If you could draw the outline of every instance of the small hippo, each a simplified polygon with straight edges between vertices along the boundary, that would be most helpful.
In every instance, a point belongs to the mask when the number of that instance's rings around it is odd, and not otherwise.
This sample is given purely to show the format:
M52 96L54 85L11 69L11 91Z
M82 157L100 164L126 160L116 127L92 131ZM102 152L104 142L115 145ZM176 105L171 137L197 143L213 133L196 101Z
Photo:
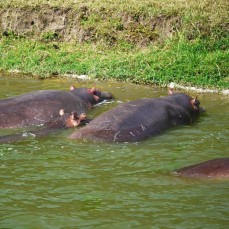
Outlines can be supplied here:
M229 158L218 158L220 159L216 159L210 160L197 164L186 167L176 170L176 174L187 177L208 177L217 178L224 177L229 178Z
M62 129L65 129L75 127L80 125L85 124L88 122L87 118L85 114L78 115L77 112L66 113L65 114L63 109L61 109L59 113L60 115L59 117L45 124L43 128L38 130L33 131L29 131L25 133L21 133L3 136L0 136L0 144L3 143L11 143L20 141L26 139L27 135L28 136L42 137Z

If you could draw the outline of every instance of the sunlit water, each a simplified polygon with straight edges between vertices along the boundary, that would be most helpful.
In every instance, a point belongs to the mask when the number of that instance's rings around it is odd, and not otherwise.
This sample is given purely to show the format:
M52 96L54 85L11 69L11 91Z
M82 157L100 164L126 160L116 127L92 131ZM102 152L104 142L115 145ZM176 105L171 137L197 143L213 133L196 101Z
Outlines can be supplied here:
M148 139L140 143L106 144L70 140L66 137L74 130L67 130L54 135L41 138L29 138L24 142L0 145L0 228L30 228L37 229L48 228L52 229L65 228L195 228L229 228L229 181L223 180L181 178L172 173L175 169L210 159L229 156L229 124L228 120L229 110L229 97L215 94L198 94L201 104L207 111L205 115L199 118L194 125L181 127L168 131L164 134L155 138ZM158 87L140 86L118 82L89 82L64 79L42 80L15 78L8 78L1 76L0 81L0 99L39 89L68 89L71 84L90 87L95 83L97 87L112 92L115 97L114 101L97 106L87 115L92 118L122 102L147 97L158 97L167 94L166 90ZM0 134L7 134L10 130L0 130Z

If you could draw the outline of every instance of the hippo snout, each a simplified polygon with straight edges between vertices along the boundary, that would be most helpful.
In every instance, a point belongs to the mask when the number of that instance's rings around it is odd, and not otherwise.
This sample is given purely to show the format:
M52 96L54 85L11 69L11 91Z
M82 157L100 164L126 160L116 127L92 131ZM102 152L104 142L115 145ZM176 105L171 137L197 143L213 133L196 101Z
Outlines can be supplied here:
M103 100L108 100L113 99L113 95L109 92L101 92L100 99Z

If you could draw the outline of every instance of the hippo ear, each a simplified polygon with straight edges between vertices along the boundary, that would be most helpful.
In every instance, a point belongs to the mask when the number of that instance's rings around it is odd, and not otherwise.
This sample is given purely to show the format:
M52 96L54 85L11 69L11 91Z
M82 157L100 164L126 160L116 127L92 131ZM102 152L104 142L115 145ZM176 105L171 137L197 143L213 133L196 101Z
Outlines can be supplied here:
M70 128L74 127L78 125L78 119L76 119L76 118L74 114L75 113L71 113L67 119L66 119L65 123L66 127Z
M72 91L76 89L77 88L73 85L70 86L70 91Z
M79 119L78 114L77 112L71 112L70 118L73 120L78 120Z
M174 89L175 85L172 81L169 85L168 90L168 95L173 95L174 93Z
M64 109L61 109L59 112L60 116L63 116L64 114Z
M199 109L200 102L199 101L197 98L197 95L196 97L191 99L191 103L192 105L195 110Z
M197 95L194 100L195 104L199 106L200 104L199 100L197 99Z
M90 94L94 95L96 92L95 86L92 87L92 88L88 90Z

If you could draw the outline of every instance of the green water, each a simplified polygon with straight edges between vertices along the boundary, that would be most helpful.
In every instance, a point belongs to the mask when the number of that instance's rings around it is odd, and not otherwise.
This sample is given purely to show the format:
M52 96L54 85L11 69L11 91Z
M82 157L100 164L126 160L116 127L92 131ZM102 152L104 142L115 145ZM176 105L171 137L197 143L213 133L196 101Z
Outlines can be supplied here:
M227 96L211 94L198 94L201 104L208 111L205 115L199 118L194 125L182 127L167 132L161 136L138 143L110 144L75 141L65 138L74 130L69 130L50 136L42 138L29 138L24 142L0 145L0 228L42 229L87 228L205 228L229 228L229 181L223 180L199 179L191 179L178 177L172 172L178 168L210 159L229 156L229 124L228 120L229 110L229 100ZM147 97L155 97L166 95L166 90L158 87L140 86L117 82L96 82L96 86L104 90L111 91L116 97L114 101L97 106L87 114L93 117L122 102ZM41 81L33 79L9 78L1 76L0 81L0 97L4 98L34 90L45 89L68 89L73 82L76 86L93 86L94 82L89 82L64 79L45 80ZM0 134L7 134L10 130L0 130Z

